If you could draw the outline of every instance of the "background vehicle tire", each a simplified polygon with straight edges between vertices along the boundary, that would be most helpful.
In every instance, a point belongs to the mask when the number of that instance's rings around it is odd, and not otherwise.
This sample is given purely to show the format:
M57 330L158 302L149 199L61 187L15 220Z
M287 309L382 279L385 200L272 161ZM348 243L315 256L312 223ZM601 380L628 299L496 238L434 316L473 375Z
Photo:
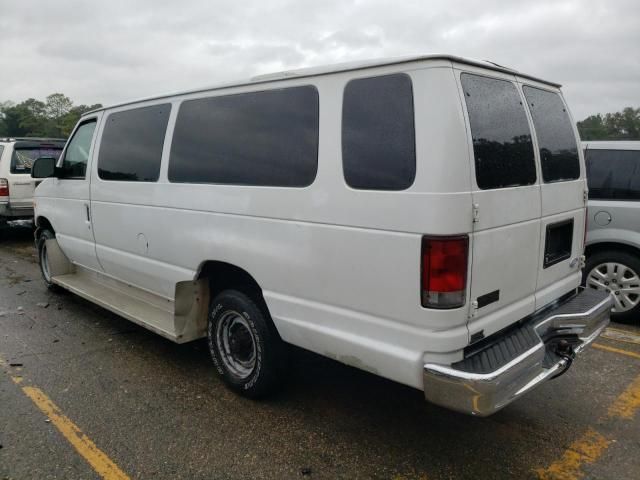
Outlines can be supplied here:
M615 321L628 322L640 322L640 258L625 251L608 250L598 252L588 257L583 274L583 283L588 288L594 288L611 291L614 302L611 318Z
M43 230L40 234L37 241L38 259L42 276L49 290L54 291L60 291L59 287L51 282L51 277L49 269L49 265L46 247L46 239L55 239L55 234L49 230Z
M255 295L251 296L237 290L225 290L213 298L210 305L207 332L209 350L217 370L229 387L242 395L252 398L258 398L266 396L279 386L283 378L286 365L286 346L279 336L265 306Z

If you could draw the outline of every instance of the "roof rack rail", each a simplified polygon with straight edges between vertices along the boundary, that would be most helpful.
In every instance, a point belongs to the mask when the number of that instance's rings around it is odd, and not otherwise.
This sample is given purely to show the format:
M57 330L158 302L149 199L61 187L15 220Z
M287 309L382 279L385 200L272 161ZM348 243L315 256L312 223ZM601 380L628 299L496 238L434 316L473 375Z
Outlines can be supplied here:
M66 138L41 137L40 137L0 137L0 142L4 142L27 141L39 141L41 142L46 141L61 141L66 142Z

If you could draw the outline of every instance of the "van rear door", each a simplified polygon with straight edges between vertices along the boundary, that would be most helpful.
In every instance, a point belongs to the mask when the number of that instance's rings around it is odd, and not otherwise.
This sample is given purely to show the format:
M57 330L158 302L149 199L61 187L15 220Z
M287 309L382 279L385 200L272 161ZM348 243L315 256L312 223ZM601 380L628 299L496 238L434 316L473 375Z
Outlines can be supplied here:
M474 212L470 289L469 331L472 337L476 334L489 335L535 311L535 297L540 249L541 200L538 169L535 160L535 152L530 124L515 76L495 72L471 71L460 71L460 84L467 124L472 140L470 150L472 157L472 193Z
M540 250L536 291L536 310L575 288L579 284L581 277L581 264L580 259L583 249L586 213L586 186L584 162L580 160L576 130L565 103L558 89L525 81L522 88L534 129L534 137L541 173L540 183L541 193L541 213Z

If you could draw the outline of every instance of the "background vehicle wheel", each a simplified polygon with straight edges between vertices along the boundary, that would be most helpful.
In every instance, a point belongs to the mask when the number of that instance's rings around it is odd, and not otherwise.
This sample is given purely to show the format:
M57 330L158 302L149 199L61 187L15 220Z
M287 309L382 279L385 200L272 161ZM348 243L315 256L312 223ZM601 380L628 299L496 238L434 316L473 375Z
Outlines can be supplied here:
M210 305L208 324L208 344L212 358L217 370L229 387L247 397L256 398L265 396L273 391L282 381L286 364L286 346L279 336L265 306L258 299L236 290L226 290L214 297Z
M592 288L610 291L614 300L614 305L612 311L612 320L626 322L636 321L640 323L640 258L625 251L608 250L595 253L588 257L583 274L583 282L587 288Z
M59 287L51 282L51 278L50 269L46 246L46 240L55 238L55 234L49 230L43 230L38 238L37 245L39 263L42 276L48 288L53 291L60 291Z

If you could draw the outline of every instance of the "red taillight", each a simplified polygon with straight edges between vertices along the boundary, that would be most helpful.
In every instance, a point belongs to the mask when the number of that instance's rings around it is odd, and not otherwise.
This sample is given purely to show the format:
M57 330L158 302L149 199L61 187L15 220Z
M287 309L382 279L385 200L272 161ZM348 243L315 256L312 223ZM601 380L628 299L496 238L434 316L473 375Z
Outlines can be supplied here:
M462 306L465 302L468 249L468 236L457 236L455 237L423 237L422 244L422 274L421 297L423 306L433 308L454 308Z
M8 197L9 195L9 187L8 180L3 178L0 178L0 197L4 196Z

